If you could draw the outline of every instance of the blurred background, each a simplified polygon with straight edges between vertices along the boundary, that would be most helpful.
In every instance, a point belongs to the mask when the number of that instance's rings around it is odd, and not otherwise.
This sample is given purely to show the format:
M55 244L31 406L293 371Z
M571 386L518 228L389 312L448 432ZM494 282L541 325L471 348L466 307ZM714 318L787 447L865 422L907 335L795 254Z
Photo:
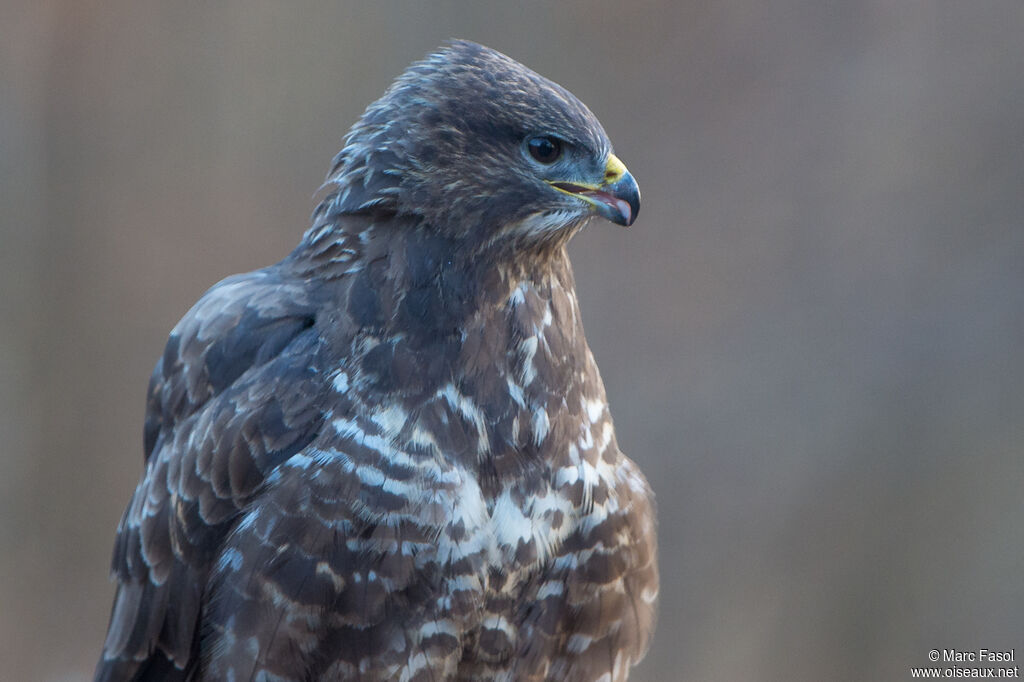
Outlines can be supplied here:
M347 128L405 66L453 36L496 47L572 90L595 111L643 189L644 207L632 230L596 222L571 245L588 337L603 370L622 446L644 468L658 494L663 585L658 635L635 680L903 680L932 648L1024 648L1024 6L1020 1L711 2L399 3L163 2L6 0L0 7L0 651L4 680L88 679L104 637L113 590L107 572L114 531L142 468L141 430L145 384L169 330L206 288L226 275L270 264L288 252L306 227L315 192Z

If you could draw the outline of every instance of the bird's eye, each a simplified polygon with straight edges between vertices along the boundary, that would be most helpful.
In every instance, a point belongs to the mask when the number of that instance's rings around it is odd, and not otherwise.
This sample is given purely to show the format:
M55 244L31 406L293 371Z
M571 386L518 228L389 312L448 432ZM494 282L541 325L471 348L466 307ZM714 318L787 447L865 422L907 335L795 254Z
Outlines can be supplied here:
M527 142L527 147L532 158L540 163L547 165L554 163L562 156L562 144L559 139L549 136L538 136L529 139Z

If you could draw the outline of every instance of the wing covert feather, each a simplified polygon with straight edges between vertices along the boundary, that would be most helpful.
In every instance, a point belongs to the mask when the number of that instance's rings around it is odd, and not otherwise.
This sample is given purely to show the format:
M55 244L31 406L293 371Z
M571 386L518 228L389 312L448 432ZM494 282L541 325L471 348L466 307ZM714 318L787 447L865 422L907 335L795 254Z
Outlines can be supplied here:
M315 326L315 308L301 285L284 281L272 268L226 279L209 290L175 327L149 381L144 439L146 468L118 528L111 568L119 584L97 679L150 679L160 670L160 679L184 675L194 664L203 591L213 561L238 517L273 469L315 439L321 421L319 376L314 365L319 340Z

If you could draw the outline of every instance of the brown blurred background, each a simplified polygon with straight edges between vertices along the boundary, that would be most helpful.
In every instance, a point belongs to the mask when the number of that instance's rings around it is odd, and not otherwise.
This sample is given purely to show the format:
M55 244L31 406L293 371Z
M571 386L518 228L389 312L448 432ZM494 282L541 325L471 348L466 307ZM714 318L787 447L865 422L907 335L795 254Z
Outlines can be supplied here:
M379 3L367 7L263 1L204 3L6 0L0 8L0 677L6 680L75 680L89 677L105 631L112 591L107 572L114 529L140 472L144 385L168 331L206 288L224 276L274 262L291 249L306 226L315 191L346 129L402 68L453 35L491 44L571 89L597 113L643 189L644 209L631 231L596 223L571 246L589 338L603 370L623 447L643 466L658 493L663 581L660 630L637 680L901 680L935 648L1024 647L1024 2L996 1L711 2Z

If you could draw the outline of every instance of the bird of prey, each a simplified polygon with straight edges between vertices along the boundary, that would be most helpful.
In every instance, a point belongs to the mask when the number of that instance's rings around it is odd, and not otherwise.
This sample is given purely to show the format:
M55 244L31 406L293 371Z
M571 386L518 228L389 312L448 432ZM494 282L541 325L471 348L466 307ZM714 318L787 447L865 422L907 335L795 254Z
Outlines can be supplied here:
M638 467L618 449L603 383L585 338L565 244L594 215L628 227L637 216L640 191L593 114L568 91L496 51L457 40L409 67L354 125L328 176L325 195L295 251L273 266L225 279L207 291L174 328L150 380L144 430L145 470L119 525L112 564L117 591L96 680L623 680L648 648L658 587L652 492Z

